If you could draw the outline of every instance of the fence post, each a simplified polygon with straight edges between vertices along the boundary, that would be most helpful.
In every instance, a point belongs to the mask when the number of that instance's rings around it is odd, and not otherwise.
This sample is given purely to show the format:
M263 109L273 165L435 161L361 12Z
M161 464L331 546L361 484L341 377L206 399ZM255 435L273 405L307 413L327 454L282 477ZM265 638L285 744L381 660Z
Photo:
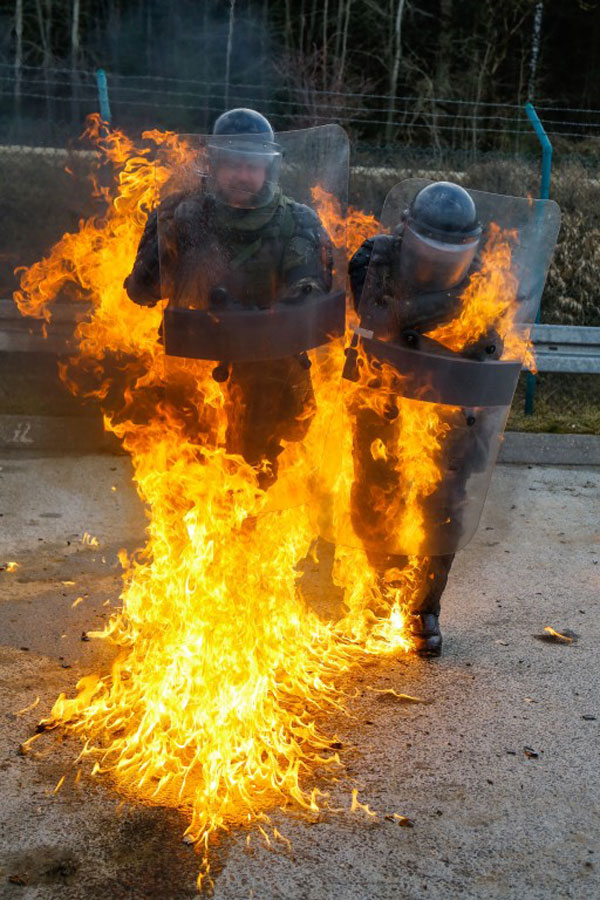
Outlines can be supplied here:
M545 200L549 198L552 153L552 146L542 124L532 103L528 101L525 105L525 111L541 145L542 151L541 183L540 188L540 199ZM534 405L536 385L536 376L532 373L527 371L526 380L525 415L532 415L534 411ZM536 323L540 321L541 315L541 302L536 318Z
M101 119L110 125L111 121L111 112L110 108L107 83L106 74L104 69L97 69L96 74Z

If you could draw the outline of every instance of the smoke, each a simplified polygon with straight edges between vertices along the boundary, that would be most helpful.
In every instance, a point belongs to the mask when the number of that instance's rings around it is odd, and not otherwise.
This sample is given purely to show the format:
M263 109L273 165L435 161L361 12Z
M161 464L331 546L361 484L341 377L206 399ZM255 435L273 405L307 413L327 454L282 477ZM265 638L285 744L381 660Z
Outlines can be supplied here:
M223 109L235 106L265 107L273 93L274 71L271 62L271 44L266 22L247 8L235 7L235 16L231 15L230 4L208 0L202 4L188 0L176 0L168 6L151 2L141 5L118 18L112 12L94 49L95 56L104 62L109 74L109 93L116 123L120 126L138 131L150 125L182 132L206 132ZM110 76L111 70L125 77Z

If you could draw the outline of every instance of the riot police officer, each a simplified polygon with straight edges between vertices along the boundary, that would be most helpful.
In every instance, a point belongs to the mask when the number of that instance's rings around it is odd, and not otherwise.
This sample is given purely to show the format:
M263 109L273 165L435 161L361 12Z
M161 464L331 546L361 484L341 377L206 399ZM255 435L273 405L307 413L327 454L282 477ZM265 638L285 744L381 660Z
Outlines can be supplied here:
M252 109L233 109L219 116L205 148L208 154L208 174L195 189L171 192L148 218L132 271L124 283L129 297L138 304L153 305L167 295L170 307L221 309L268 310L277 303L302 303L314 292L328 292L333 278L329 238L314 210L284 195L278 183L282 154L268 119ZM314 397L306 352L265 361L222 359L213 372L216 380L225 383L228 411L227 452L240 454L257 469L260 485L266 488L275 480L283 441L301 441L314 415Z
M394 232L367 239L352 258L349 268L354 301L360 316L360 333L384 341L393 358L393 347L420 347L439 354L448 351L427 337L427 333L455 317L471 274L478 268L478 253L483 231L473 199L462 187L446 182L431 183L418 191ZM366 405L354 411L354 480L351 497L353 528L365 547L370 562L381 574L392 569L404 569L409 557L387 552L385 512L374 496L391 498L408 488L396 460L385 453L373 453L374 440L389 445L397 409L392 398L382 412ZM432 526L433 515L425 526L439 529L439 546L453 546L454 533L462 527L460 510L465 498L466 478L487 460L485 417L465 409L448 410L445 473L439 485L423 502L424 514L435 510L439 520ZM411 600L411 628L417 653L422 656L440 656L443 641L439 625L440 602L455 554L441 553L420 558L420 581ZM498 334L492 329L461 351L461 356L475 360L498 359L503 349ZM359 381L356 353L356 339L346 358L345 377ZM468 433L468 466L463 465L465 425ZM382 365L376 360L371 360L371 377Z

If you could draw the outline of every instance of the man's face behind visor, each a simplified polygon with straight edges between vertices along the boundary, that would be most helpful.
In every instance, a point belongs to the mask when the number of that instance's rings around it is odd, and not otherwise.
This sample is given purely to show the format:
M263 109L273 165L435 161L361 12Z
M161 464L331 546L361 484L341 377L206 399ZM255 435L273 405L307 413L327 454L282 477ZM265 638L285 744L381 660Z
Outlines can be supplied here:
M267 164L264 158L248 154L223 154L217 165L214 177L219 194L223 201L228 205L235 208L252 208L256 206L256 199L265 184L267 173Z

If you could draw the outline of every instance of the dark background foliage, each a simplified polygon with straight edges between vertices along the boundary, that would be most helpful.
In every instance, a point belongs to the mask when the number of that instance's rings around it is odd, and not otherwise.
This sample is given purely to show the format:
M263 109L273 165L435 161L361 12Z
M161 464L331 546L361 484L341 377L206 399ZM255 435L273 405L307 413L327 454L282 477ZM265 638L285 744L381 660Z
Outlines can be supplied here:
M600 107L600 4L591 0L505 0L281 0L33 0L1 0L0 11L0 119L7 142L50 143L80 131L85 114L98 107L94 72L97 66L107 70L113 116L120 125L138 129L149 125L199 131L209 128L216 115L233 102L260 106L280 128L337 120L350 129L352 137L379 146L399 139L406 145L477 152L482 150L525 151L535 146L521 108L526 100L534 98L549 129L577 143L579 152L589 152L585 139L600 133L600 115L589 111Z

